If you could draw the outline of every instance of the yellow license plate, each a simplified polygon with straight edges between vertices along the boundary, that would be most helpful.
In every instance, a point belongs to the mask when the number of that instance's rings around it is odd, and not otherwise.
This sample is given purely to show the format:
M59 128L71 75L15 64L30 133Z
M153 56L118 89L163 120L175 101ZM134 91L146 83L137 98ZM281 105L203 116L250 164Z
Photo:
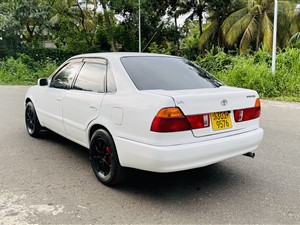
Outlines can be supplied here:
M211 113L212 128L216 131L225 129L232 128L232 124L230 114L229 112L217 112L215 113Z

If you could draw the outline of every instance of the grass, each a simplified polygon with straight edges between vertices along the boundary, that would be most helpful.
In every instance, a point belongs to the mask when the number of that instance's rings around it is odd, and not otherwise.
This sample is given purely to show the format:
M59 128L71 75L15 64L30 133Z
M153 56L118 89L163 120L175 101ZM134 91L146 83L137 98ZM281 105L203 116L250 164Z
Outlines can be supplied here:
M57 65L55 61L48 59L37 62L28 56L23 54L19 54L17 59L11 57L5 60L0 61L0 84L24 85L30 85L35 84L38 78L44 77L48 77L57 67Z
M249 54L233 56L220 52L216 54L209 54L204 58L198 58L196 62L198 64L206 69L221 80L226 85L252 89L257 90L261 97L271 99L290 101L300 101L300 49L296 49L290 48L280 52L277 56L276 68L276 72L274 75L271 71L271 55L267 52L261 50L253 54Z
M270 98L269 100L283 101L290 102L300 102L300 97L294 96L296 97L286 96L282 96L280 97Z

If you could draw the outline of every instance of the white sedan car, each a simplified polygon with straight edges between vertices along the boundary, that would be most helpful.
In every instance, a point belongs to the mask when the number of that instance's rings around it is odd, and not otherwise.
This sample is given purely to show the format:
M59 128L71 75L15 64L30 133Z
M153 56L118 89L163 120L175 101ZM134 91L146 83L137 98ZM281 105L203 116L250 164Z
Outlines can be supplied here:
M235 156L242 155L254 156L254 151L263 138L263 131L259 126L259 120L261 109L260 100L257 91L226 86L204 70L183 58L157 54L131 53L95 53L75 56L66 61L48 78L39 79L38 85L31 87L26 94L25 103L25 120L28 133L33 137L38 137L42 135L49 129L85 147L90 150L91 165L96 176L101 182L107 185L111 185L119 181L123 177L125 168L134 168L161 173L185 170L206 166Z

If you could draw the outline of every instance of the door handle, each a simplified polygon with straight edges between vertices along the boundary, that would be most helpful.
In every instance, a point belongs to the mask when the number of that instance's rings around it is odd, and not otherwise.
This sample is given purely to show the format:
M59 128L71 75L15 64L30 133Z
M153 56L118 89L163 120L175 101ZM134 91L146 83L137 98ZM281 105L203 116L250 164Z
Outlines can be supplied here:
M97 106L93 105L90 105L89 108L95 111L97 110Z
M61 102L62 100L62 98L57 98L56 101Z

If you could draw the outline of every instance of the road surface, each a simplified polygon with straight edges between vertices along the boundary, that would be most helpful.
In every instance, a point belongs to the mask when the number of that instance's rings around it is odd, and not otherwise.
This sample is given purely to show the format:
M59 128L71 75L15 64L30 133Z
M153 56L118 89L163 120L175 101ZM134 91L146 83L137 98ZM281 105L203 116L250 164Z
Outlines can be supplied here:
M12 86L0 86L0 220L0 224L110 224L114 223L125 224L227 224L300 224L300 104L263 101L261 124L265 132L264 140L259 147L255 159L243 156L234 158L211 166L194 170L169 174L159 174L137 171L131 172L128 179L120 185L114 188L109 188L98 182L91 169L87 150L57 135L51 133L46 139L35 139L28 136L24 124L24 108L23 104L24 96L28 87Z

